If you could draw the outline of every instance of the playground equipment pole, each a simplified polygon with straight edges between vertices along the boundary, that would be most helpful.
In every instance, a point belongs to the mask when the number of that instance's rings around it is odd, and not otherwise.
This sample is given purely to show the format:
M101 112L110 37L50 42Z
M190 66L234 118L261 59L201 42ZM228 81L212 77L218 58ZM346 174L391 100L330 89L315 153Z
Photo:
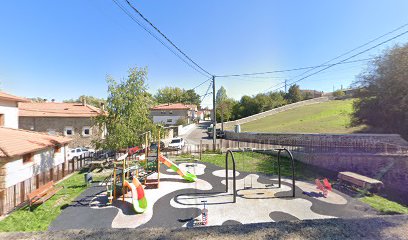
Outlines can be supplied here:
M228 159L229 154L231 154L232 158L233 168L233 203L237 202L236 201L236 173L235 168L236 170L235 163L235 159L232 151L231 150L227 150L226 155L226 162L225 166L226 172L226 192L228 193Z
M157 166L158 182L158 186L157 186L159 189L160 179L160 163L159 159L160 151L160 127L158 130L158 141L157 156Z
M148 168L148 136L146 131L145 136L145 159L146 165L145 163L146 167L146 172Z
M116 199L116 163L114 163L114 167L113 180L113 199Z
M125 160L124 158L123 162L122 177L122 201L125 201L125 189L124 185L125 177L125 163L126 165Z

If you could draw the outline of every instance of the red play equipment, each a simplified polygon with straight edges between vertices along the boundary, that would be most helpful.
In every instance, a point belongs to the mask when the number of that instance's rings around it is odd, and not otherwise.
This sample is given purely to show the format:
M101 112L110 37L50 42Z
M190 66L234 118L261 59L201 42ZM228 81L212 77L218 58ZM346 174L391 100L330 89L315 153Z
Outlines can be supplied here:
M318 189L323 193L324 197L327 197L328 193L328 191L332 191L332 187L330 183L327 178L324 178L323 180L323 184L322 181L320 179L316 179L315 181L315 185L316 183L317 189Z

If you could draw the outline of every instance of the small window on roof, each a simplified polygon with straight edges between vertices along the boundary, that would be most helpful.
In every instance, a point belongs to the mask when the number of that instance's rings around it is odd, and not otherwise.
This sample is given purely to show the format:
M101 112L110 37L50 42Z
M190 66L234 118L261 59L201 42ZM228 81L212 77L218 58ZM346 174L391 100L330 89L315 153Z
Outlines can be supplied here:
M70 126L68 126L64 128L64 135L67 136L73 136L74 134L74 128Z

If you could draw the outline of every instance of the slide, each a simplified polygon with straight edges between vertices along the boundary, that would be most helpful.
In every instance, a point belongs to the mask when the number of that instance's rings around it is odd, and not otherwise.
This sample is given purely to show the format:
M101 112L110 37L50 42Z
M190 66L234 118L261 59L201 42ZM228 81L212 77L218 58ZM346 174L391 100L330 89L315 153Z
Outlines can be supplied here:
M159 158L160 162L167 166L169 168L173 170L186 180L191 182L195 182L197 179L196 175L193 174L187 171L184 171L182 170L174 163L173 162L162 155L160 155Z
M124 186L129 188L131 190L132 198L132 204L134 209L136 213L143 213L147 208L147 201L143 187L139 181L135 178L134 177L132 183L130 183L127 181L124 182Z

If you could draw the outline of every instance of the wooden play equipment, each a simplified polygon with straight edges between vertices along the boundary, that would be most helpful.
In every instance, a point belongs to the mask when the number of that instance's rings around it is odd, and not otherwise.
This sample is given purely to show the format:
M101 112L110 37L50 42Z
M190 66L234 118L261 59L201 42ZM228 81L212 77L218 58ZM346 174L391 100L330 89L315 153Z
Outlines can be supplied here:
M145 196L144 188L158 188L160 181L160 164L162 163L176 172L187 181L194 182L198 178L193 174L182 170L175 164L161 154L160 143L160 130L159 128L157 150L155 151L149 147L149 138L151 133L149 132L144 133L145 143L144 151L139 151L139 153L144 153L144 162L137 157L136 160L132 160L129 153L135 153L129 151L114 161L112 174L103 181L106 186L109 203L111 203L120 196L122 201L125 201L126 194L130 191L132 199L132 204L136 213L143 213L147 208L147 200Z

